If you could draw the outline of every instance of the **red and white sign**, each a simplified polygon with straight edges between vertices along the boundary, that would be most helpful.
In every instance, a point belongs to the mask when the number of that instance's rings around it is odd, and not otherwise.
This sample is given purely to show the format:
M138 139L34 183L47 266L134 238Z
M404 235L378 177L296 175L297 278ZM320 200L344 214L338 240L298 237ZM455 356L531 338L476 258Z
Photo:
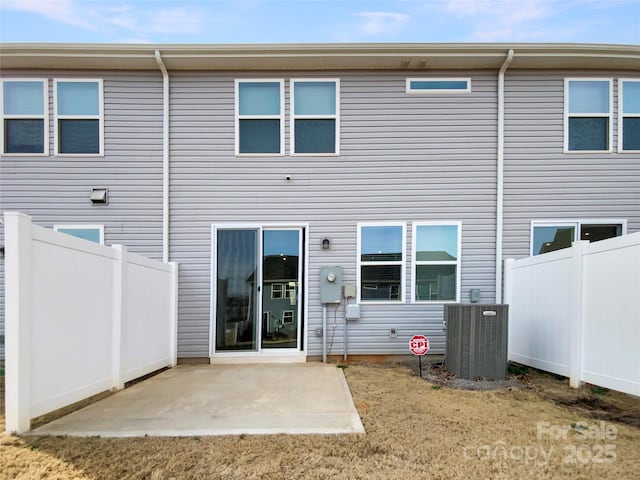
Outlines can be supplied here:
M422 335L415 335L410 339L409 346L411 351L414 355L418 355L420 356L424 355L428 352L429 348L429 342L428 338Z

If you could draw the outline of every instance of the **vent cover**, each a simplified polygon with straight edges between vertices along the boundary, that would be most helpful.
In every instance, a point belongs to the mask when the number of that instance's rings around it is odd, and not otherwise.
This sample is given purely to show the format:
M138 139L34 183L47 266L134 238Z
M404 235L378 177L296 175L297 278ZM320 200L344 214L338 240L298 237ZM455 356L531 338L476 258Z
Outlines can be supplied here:
M507 367L508 315L508 305L452 304L445 305L444 316L446 323L446 348L445 365L448 371L460 378L471 379L481 378L496 380L506 379Z

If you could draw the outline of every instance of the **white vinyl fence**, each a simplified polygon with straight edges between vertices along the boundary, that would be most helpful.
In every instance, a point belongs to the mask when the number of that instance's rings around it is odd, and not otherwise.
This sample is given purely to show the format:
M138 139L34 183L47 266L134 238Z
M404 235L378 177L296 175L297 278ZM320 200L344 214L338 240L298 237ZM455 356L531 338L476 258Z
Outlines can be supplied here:
M640 396L640 232L593 243L578 241L570 248L518 260L508 259L505 263L505 303L509 303L509 360L569 377L572 387L586 382Z
M166 264L130 253L122 246L108 247L33 225L29 216L19 213L5 213L5 265L6 305L5 328L6 350L5 364L6 431L21 433L29 430L31 419L107 390L123 388L126 382L166 366L174 366L176 362L177 264Z

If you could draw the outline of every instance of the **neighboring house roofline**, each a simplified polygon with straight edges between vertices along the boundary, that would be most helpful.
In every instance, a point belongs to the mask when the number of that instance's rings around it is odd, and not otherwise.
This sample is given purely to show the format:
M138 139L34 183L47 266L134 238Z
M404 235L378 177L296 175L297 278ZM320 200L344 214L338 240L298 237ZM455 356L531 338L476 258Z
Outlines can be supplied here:
M514 49L514 57L509 69L600 69L637 70L640 63L640 45L549 43L386 43L302 44L194 44L70 44L40 43L0 43L0 64L3 69L90 69L157 70L156 50L160 51L168 70L386 70L499 69L508 50Z

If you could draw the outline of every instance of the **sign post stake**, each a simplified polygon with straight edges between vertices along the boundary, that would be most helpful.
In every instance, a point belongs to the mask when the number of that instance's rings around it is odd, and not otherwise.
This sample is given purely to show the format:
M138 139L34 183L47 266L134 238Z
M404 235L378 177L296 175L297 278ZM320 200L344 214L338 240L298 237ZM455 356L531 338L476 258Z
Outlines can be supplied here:
M409 345L410 350L414 355L418 356L419 364L419 373L421 379L422 377L422 370L421 357L427 353L429 349L429 342L428 338L422 335L415 335L410 338Z

